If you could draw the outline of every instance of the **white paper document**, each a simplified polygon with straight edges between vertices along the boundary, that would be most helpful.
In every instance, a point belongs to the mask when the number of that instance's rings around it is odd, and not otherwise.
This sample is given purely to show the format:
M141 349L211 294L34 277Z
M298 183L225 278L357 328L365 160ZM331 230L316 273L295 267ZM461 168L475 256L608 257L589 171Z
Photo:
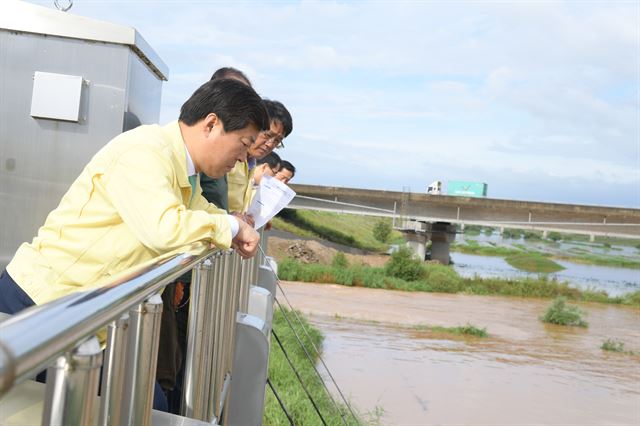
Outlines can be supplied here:
M253 216L255 223L255 229L259 229L269 221L279 212L291 202L295 195L294 191L284 183L267 175L263 175L260 184L257 189L255 195L247 212Z

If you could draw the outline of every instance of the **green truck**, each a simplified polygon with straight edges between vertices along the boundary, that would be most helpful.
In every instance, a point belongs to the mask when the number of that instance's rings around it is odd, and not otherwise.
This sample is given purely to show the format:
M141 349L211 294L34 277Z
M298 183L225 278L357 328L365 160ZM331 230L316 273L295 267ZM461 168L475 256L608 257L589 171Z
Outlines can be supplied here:
M486 197L487 193L488 185L485 183L478 182L456 181L447 181L447 195L459 196L476 197Z

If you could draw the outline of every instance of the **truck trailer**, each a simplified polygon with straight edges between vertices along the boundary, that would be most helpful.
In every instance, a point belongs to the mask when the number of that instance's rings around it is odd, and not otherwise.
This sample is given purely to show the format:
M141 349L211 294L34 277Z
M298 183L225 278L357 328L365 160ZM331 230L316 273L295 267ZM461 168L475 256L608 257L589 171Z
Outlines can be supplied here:
M448 181L446 187L446 195L474 197L486 197L488 186L486 183L461 181ZM427 194L438 195L445 193L442 189L442 181L435 181L429 185L426 191Z
M461 196L474 197L487 197L488 184L479 182L457 181L447 181L447 195Z

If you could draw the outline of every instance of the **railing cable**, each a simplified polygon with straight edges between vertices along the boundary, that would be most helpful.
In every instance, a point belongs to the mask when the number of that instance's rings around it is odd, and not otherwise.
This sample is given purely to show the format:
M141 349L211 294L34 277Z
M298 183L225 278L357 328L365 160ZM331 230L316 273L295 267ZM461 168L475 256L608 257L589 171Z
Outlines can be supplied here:
M289 422L290 426L295 426L295 424L292 418L287 409L269 378L267 378L267 383L278 402L279 403Z
M295 329L293 325L289 319L284 308L280 303L278 299L275 299L276 303L281 311L283 316L294 334L300 346L303 350L312 367L325 390L334 407L345 425L347 424L344 418L344 415L340 409L335 401L316 367L314 362L312 358Z
M308 398L312 404L321 421L324 426L328 426L325 421L324 418L320 412L319 408L304 383L300 375L290 359L285 349L276 332L272 329L271 331L283 353L287 361L294 372L296 376Z
M258 246L265 260L265 263L274 275L276 279L276 283L289 307L291 312L293 313L297 321L307 337L308 341L311 343L316 355L320 361L338 392L342 400L348 409L355 422L359 425L359 421L352 408L336 381L321 355L319 350L313 341L307 329L289 300L282 286L281 286L279 277L268 260L261 246ZM275 299L281 310L282 308L276 297ZM326 385L322 379L321 380L326 390ZM288 323L287 316L283 314Z

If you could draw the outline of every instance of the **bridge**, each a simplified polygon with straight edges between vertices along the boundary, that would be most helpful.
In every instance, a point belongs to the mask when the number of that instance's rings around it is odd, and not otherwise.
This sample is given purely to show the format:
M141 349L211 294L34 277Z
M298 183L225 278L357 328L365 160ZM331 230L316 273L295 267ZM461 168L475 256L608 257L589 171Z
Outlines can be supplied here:
M640 209L598 206L552 203L426 194L311 185L293 184L292 189L298 194L288 207L296 209L305 209L396 218L398 220L412 219L416 221L468 224L508 228L519 228L580 234L629 238L640 238Z
M598 236L640 238L640 209L550 203L452 196L308 185L291 185L297 195L288 207L296 209L305 209L374 216L393 217L394 228L403 233L409 245L420 259L426 258L426 242L431 240L431 258L446 264L450 262L449 247L457 232L456 224L460 224L462 229L467 224L497 227L502 231L506 228L522 228L542 231L545 238L550 231L589 235L592 241Z

